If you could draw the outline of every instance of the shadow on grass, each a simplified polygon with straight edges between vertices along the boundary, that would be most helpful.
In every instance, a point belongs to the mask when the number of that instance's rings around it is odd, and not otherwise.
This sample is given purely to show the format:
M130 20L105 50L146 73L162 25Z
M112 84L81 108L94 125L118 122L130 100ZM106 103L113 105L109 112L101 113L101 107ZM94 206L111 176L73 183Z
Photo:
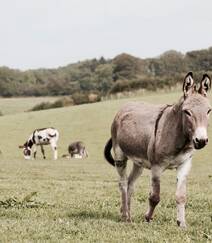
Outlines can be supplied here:
M100 212L89 210L91 211L82 210L84 211L75 212L71 212L67 213L67 216L71 219L75 219L84 221L85 220L107 220L113 221L115 223L122 223L128 225L140 224L151 225L151 223L148 223L145 219L144 215L136 215L132 217L132 221L131 223L127 223L122 220L121 218L121 214L112 213L108 212ZM157 216L155 220L155 222L158 222ZM164 220L165 223L168 220Z
M81 210L83 211L74 212L70 212L66 215L69 216L67 217L74 218L82 220L88 219L103 220L101 219L111 220L115 222L121 222L121 219L119 215L109 212L100 212L89 210Z
M83 220L88 219L100 220L104 219L106 220L110 220L116 223L122 223L127 224L121 218L121 214L117 213L109 212L105 211L105 212L90 210L84 210L76 212L71 212L67 213L67 216L72 219L75 218L73 219ZM132 223L147 223L145 219L144 215L140 214L142 215L136 215L132 217Z

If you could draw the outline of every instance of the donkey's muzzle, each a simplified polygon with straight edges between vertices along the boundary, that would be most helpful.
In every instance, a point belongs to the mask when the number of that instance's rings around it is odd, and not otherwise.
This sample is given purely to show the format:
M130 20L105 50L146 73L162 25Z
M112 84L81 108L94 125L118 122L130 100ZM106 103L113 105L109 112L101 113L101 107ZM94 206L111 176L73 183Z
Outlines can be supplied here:
M195 149L202 149L206 144L207 146L208 141L208 137L207 139L201 139L195 138L193 141Z

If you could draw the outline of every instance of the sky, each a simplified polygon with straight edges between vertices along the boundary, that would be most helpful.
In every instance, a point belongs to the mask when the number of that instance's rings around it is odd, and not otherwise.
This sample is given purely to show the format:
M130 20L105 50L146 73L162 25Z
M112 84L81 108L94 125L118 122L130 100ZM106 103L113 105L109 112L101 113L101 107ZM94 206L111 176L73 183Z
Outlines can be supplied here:
M183 53L188 51L207 48L212 46L212 0L5 0L0 0L0 66L6 66L23 70L39 68L54 68L87 59L98 58L102 56L106 58L112 58L121 53L127 53L142 58L155 57L168 50L174 49Z

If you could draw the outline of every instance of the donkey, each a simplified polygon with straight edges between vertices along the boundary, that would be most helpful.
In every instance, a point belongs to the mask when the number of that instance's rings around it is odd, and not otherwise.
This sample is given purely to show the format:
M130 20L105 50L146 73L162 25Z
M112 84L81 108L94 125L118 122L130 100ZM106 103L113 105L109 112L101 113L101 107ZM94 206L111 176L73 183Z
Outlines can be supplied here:
M68 149L69 155L65 154L61 157L72 158L78 158L80 159L88 157L88 154L85 148L85 146L83 142L79 141L71 143L68 147Z
M39 145L40 145L44 160L46 158L45 156L45 152L43 146L44 145L50 145L53 151L54 155L54 160L57 160L58 155L57 154L57 142L59 138L59 133L57 129L53 128L43 128L41 129L37 129L33 131L29 138L25 143L24 145L20 145L19 148L23 148L23 152L25 160L26 159L30 159L31 157L31 152L33 144L34 146L33 156L35 160L36 157L37 149L38 144Z
M167 169L177 169L177 187L176 192L177 214L177 224L181 227L186 227L185 216L186 190L186 179L191 167L192 157L194 150L202 149L208 142L207 130L209 115L211 107L207 98L207 92L211 87L211 78L206 74L204 74L198 89L194 82L192 72L189 72L185 77L183 85L183 94L178 103L171 105L154 105L134 102L126 105L117 113L112 124L111 133L111 137L105 147L104 154L107 161L114 166L115 166L120 177L119 185L121 193L121 212L123 220L131 223L130 207L134 184L137 178L142 174L143 168L151 169L151 187L149 199L149 207L145 215L145 219L149 222L153 217L153 213L156 206L160 200L160 177L163 171ZM133 168L128 178L126 167L128 158L133 161ZM111 148L113 148L114 156L111 155Z

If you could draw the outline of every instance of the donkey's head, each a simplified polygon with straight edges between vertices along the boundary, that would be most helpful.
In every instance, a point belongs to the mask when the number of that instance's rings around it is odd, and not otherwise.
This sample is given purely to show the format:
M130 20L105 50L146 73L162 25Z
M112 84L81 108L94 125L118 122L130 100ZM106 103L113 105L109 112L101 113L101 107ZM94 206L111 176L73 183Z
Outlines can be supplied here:
M27 146L27 143L23 144L25 145L21 145L18 147L23 149L24 158L26 159L30 159L31 155L31 148Z
M189 72L186 76L184 80L183 88L184 96L184 100L182 106L182 115L183 129L185 134L193 144L195 149L200 149L204 147L208 142L207 128L208 126L209 115L211 108L207 95L208 90L210 90L211 86L211 81L210 77L206 74L204 74L198 89L194 82L192 72Z

